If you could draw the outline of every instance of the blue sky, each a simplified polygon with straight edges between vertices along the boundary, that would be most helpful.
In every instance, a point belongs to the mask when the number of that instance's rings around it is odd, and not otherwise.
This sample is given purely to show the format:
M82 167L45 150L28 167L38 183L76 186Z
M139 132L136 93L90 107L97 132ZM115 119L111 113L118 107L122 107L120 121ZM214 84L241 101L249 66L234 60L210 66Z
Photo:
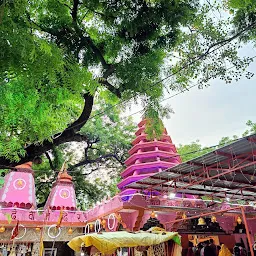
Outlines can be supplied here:
M194 88L171 99L165 102L171 106L175 112L169 120L164 120L164 123L175 144L185 144L199 139L202 144L206 146L215 145L224 136L241 135L246 128L246 121L251 120L256 122L256 75L250 79L243 78L237 82L235 80L230 84L226 84L222 81L216 79L211 82L211 86L202 90ZM256 51L250 47L248 47L242 52L250 56L256 56ZM249 68L249 70L255 73L256 69L256 60Z

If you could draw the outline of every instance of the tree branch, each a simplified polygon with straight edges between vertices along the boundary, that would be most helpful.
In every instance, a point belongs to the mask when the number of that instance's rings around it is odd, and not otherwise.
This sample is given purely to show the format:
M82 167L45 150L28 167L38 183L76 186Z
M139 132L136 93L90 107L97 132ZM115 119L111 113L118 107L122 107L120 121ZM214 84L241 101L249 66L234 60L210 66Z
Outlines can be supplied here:
M0 165L9 166L15 166L29 161L33 161L35 157L40 156L46 152L50 150L55 146L58 146L67 142L76 141L83 141L87 139L87 137L83 135L77 133L83 126L89 118L92 110L93 104L93 97L87 92L84 96L85 102L83 110L79 118L65 129L63 132L54 134L52 141L46 140L41 143L42 144L36 143L30 145L25 148L26 153L24 157L22 155L20 161L14 162L4 157L0 157Z
M57 37L58 40L63 43L67 46L69 47L69 46L65 40L65 38L69 36L70 37L75 38L75 36L72 37L72 33L76 33L79 39L79 48L81 49L84 47L90 47L91 49L102 65L105 71L104 72L102 82L99 82L102 84L110 91L114 94L119 98L121 98L121 94L120 89L115 88L115 87L108 82L107 79L110 75L112 75L116 68L112 65L107 63L103 55L99 49L94 43L90 36L88 34L84 37L84 31L78 26L77 21L77 17L79 1L78 0L74 0L73 8L72 9L71 14L73 21L74 30L71 30L71 29L67 27L63 28L60 30L54 30L47 27L47 28L36 23L32 20L30 18L29 14L27 14L28 18L29 21L38 28L42 31L47 33L53 36Z
M73 0L73 6L71 14L73 21L74 22L76 23L77 19L78 10L79 0Z
M124 162L123 162L119 159L117 155L113 154L107 154L105 155L104 155L92 160L86 159L70 167L69 167L68 171L71 171L76 168L83 166L87 164L98 163L103 161L103 159L113 158L117 160L121 165L124 165Z
M68 9L72 11L72 9L68 4L62 3L59 1L58 2L62 5L63 5L68 8Z
M108 82L106 78L100 78L99 77L98 82L101 84L105 86L108 90L114 94L119 98L121 98L121 93L120 89L115 87L111 84Z
M205 57L209 54L216 51L217 50L223 46L227 44L241 36L244 33L248 31L254 27L256 26L256 22L254 22L243 29L239 31L234 35L230 37L225 39L212 44L211 44L205 52L196 58L198 60L199 60ZM216 46L220 46L212 51L210 50Z
M116 19L117 17L113 15L107 15L101 12L99 12L95 10L84 4L82 5L85 7L90 11L103 17L111 18Z
M54 165L48 152L46 150L45 154L49 162L51 169L55 171Z

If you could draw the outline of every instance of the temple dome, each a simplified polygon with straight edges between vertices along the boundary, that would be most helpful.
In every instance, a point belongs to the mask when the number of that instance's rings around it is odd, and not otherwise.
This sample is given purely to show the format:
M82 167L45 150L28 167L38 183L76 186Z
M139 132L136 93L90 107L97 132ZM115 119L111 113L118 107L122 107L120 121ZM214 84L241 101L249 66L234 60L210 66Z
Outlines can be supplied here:
M4 185L0 190L0 205L3 207L13 207L29 209L32 208L36 208L35 184L34 179L34 172L32 169L32 161L27 163L23 164L17 166L12 170L5 176L5 181Z
M59 210L63 209L70 210L76 210L76 198L74 186L72 181L72 177L67 173L66 164L64 163L59 173L56 181L53 185L52 189L45 205L45 209L49 208L55 210Z

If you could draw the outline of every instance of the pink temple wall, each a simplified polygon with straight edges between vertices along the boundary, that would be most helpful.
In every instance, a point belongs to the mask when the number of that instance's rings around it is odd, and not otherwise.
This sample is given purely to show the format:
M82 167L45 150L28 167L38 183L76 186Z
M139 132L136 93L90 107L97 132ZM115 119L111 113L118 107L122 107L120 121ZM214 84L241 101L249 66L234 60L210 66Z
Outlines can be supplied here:
M37 222L41 222L45 224L50 223L57 223L58 220L60 215L60 211L58 210L41 210L43 211L35 210L31 210L16 208L2 208L0 212L0 222L7 222L8 218L7 219L7 215L10 215L12 223L16 223L17 219L18 220L22 223L23 222L31 222L32 225ZM65 223L77 223L81 222L81 226L84 226L84 224L87 220L86 212L78 211L63 211L63 218L62 222Z
M127 229L132 231L134 228L138 215L138 211L133 211L135 212L121 212L120 214L122 218L122 221L127 225Z
M58 184L52 189L51 194L49 200L50 201L46 203L46 207L50 206L51 208L62 209L60 208L69 209L76 209L76 197L75 192L73 186L69 186L62 184Z

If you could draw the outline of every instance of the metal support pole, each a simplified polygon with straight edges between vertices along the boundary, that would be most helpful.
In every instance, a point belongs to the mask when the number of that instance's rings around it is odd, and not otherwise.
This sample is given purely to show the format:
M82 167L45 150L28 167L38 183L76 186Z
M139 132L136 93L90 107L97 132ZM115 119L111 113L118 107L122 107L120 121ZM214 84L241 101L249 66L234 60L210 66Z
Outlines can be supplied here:
M251 236L250 234L248 225L246 217L244 210L244 207L241 207L241 211L243 219L245 226L247 238L248 238L249 248L252 256L254 255L253 249L253 245L251 240Z

